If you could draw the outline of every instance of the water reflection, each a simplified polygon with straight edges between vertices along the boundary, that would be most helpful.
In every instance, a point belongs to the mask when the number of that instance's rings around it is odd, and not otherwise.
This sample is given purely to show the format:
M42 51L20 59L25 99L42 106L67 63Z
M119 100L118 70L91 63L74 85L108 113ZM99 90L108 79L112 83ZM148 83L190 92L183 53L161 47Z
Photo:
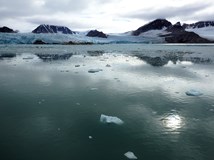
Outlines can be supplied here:
M0 135L4 141L1 149L5 150L9 147L14 146L11 151L25 155L27 149L22 146L26 146L30 151L39 150L39 154L49 148L48 156L52 155L56 149L62 148L62 151L57 152L60 156L65 155L64 148L68 149L68 156L72 148L78 156L65 157L60 159L87 159L87 156L78 158L80 154L90 152L92 157L98 153L103 154L100 159L102 159L105 151L112 153L123 144L118 158L108 156L106 159L121 159L123 151L130 147L134 152L139 153L143 150L145 155L155 155L146 157L146 159L180 159L196 153L204 153L204 155L212 155L212 151L207 152L207 146L212 149L213 143L213 114L212 110L214 90L214 77L213 64L209 65L203 65L199 64L195 65L189 61L176 61L170 61L164 57L162 62L162 55L147 55L148 62L163 64L167 67L152 67L144 61L129 54L123 54L119 52L114 53L105 51L104 55L98 57L92 56L85 56L88 50L79 55L71 48L65 48L69 52L71 51L76 54L74 56L65 54L63 50L55 52L50 51L47 55L44 51L44 55L36 54L41 51L36 48L33 52L31 48L22 53L18 53L16 57L9 60L2 60L0 64L0 86L1 90L0 95L1 99L0 104L1 113L0 120L1 124L4 128ZM99 123L99 118L102 113L118 117L125 121L125 125L121 126L106 126ZM201 98L194 97L187 97L184 92L192 88L196 88L205 94ZM92 74L88 73L89 70L96 68L104 70L98 73ZM207 159L195 156L188 159ZM96 48L92 48L94 51L99 50L100 45ZM87 139L89 135L95 138L91 140ZM25 135L21 134L23 130L27 131ZM45 148L39 149L38 146L45 146ZM30 152L28 157L33 157ZM51 64L45 62L51 60ZM192 121L193 117L198 121ZM173 112L172 108L177 110ZM16 159L15 156L10 159ZM11 137L15 137L14 141Z
M63 60L67 60L74 54L70 53L66 53L68 54L36 54L37 56L45 62L50 61Z
M187 61L194 63L212 63L212 60L210 58L194 57L183 57L182 53L181 55L167 54L169 55L165 55L154 57L150 56L138 55L134 55L137 57L141 60L142 60L151 65L157 67L164 66L168 64L168 62L173 62L171 63L176 64L184 61L189 62Z
M16 57L16 54L14 53L2 53L4 54L0 54L0 60L4 59L5 58L12 58Z
M87 53L91 56L95 56L96 57L97 56L101 56L106 52L102 50L96 50L94 51L87 51Z

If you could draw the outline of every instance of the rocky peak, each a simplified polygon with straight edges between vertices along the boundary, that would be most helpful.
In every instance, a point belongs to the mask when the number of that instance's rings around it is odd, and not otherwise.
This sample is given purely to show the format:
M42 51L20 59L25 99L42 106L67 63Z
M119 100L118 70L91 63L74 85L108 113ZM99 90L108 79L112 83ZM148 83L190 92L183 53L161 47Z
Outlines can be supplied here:
M183 24L183 28L187 29L191 28L195 29L193 28L198 28L211 27L209 26L214 27L214 21L200 21L195 23L190 24L186 24L186 23Z
M0 32L7 33L14 33L16 32L12 29L5 26L1 27L0 28Z
M86 36L90 37L94 37L107 38L107 35L104 33L100 31L95 30L91 30L91 32L90 30Z
M173 25L168 27L166 30L166 31L171 32L183 32L184 30L184 28L182 27L180 22L177 22L177 23Z
M212 42L208 40L199 36L199 35L193 32L191 32L185 31L184 27L182 26L181 26L180 22L178 22L172 26L169 27L165 30L171 33L164 35L162 36L165 37L165 41L169 43L210 43Z
M47 25L43 24L39 26L34 30L33 29L32 33L38 33L36 34L43 33L58 33L68 34L72 34L76 33L72 31L68 28L64 26L63 26Z
M132 32L132 35L137 36L144 32L146 32L150 30L160 30L164 28L167 28L172 25L171 22L170 22L165 19L157 19L143 26Z

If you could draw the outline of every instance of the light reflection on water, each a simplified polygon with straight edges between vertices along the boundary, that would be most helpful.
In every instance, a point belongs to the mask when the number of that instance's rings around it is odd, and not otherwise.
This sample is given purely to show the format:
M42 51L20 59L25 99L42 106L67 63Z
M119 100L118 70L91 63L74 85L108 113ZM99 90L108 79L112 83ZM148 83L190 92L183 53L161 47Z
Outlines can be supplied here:
M183 117L182 117L177 114L170 114L166 116L162 119L162 120L164 127L165 127L171 130L172 131L176 131L176 130L181 128L183 127L185 123L183 122L185 121Z

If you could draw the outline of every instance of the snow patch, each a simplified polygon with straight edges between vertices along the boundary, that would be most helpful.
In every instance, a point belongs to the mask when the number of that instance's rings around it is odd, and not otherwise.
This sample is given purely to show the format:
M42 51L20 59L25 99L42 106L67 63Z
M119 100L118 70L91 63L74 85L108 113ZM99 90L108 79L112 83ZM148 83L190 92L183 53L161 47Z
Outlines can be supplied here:
M112 123L119 125L122 125L124 123L120 118L112 116L108 116L103 114L101 114L100 118L100 122L105 123L106 124L107 122L107 124Z

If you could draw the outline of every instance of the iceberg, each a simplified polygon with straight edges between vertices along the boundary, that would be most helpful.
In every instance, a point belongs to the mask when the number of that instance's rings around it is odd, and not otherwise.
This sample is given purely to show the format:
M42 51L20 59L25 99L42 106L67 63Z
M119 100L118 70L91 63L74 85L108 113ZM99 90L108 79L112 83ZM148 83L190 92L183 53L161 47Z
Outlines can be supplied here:
M102 71L102 69L91 69L87 71L90 73L94 73Z
M190 90L186 92L185 92L187 96L200 96L204 94L199 91L192 89Z
M133 152L129 151L124 154L128 159L137 159L137 158L134 154Z
M80 65L75 65L75 67L80 67Z
M93 91L98 90L98 88L92 88L89 90Z
M108 116L103 114L101 114L100 118L100 122L110 124L108 123L113 123L118 125L122 125L124 123L120 118L112 116Z

